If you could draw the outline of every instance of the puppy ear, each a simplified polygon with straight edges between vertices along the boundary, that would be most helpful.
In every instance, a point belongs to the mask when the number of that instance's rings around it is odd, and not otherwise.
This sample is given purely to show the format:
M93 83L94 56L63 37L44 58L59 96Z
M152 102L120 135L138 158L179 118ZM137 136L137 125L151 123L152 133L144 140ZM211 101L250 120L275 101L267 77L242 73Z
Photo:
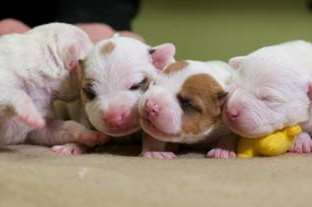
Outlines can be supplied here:
M115 47L115 44L111 41L109 41L103 45L102 46L100 49L101 54L104 55L108 55L112 53Z
M65 68L71 71L75 70L79 63L79 60L81 60L85 58L90 50L92 49L93 45L91 41L85 33L80 31L74 31L76 32L71 32L56 34L56 38L55 43L57 46L60 55L62 60L63 60Z
M174 59L174 58L176 51L174 44L168 43L164 43L149 50L149 54L151 55L153 64L158 70L161 70L165 68L165 66L172 62Z
M241 66L241 64L245 57L243 56L239 56L237 57L232 58L229 60L229 64L232 68L236 69L239 69Z
M79 64L79 59L80 53L79 55L78 47L77 49L74 45L70 46L66 49L64 50L65 54L65 58L64 62L65 66L69 71L73 71L76 70L76 69Z

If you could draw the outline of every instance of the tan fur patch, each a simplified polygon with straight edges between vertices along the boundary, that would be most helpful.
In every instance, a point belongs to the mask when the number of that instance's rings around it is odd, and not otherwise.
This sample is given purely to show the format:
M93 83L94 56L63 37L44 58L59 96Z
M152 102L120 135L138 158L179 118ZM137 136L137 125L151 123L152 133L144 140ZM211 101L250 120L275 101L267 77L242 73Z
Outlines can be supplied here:
M108 42L108 43L104 45L101 49L101 53L104 55L108 55L111 54L115 47L115 44L112 42Z
M79 60L79 62L77 68L77 74L80 85L80 89L81 88L81 84L83 79L84 79L85 73L84 75L85 61L83 60Z
M89 83L93 81L91 80L86 78L85 75L85 68L86 66L84 61L80 61L79 63L80 71L80 79L79 77L81 85L80 86L80 100L82 105L83 105L89 101L84 92L83 91L83 87L84 87Z
M190 108L189 110L185 110L182 119L182 133L196 135L200 134L207 130L220 119L221 113L221 107L218 99L221 93L225 93L223 89L219 83L212 77L206 74L198 74L190 77L185 81L179 94L179 96L184 98L188 100L195 109Z
M83 106L84 105L89 101L89 100L85 94L82 88L81 87L80 94L80 100ZM87 81L83 81L86 83L83 83L82 87L84 87L87 83Z
M176 62L175 62L169 65L165 68L164 73L167 74L173 73L181 70L188 66L189 63L186 61L178 61Z

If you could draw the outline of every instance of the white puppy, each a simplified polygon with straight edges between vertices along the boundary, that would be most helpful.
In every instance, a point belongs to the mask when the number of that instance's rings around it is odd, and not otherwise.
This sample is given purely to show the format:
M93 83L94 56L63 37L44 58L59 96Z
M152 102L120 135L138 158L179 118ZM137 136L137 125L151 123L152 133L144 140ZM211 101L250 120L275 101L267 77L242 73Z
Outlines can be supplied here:
M150 81L155 79L159 72L168 64L172 62L175 54L175 48L173 44L166 43L153 48L140 41L130 38L115 35L114 37L97 43L94 48L87 57L81 64L81 96L82 110L79 118L81 122L102 132L112 137L124 137L140 130L138 108L138 101L147 88ZM63 146L71 148L74 146Z
M78 28L70 25L59 23L53 23L37 27L24 34L13 34L0 37L0 112L0 142L3 144L15 144L27 141L38 144L52 145L57 144L63 144L69 142L77 142L87 144L93 144L88 141L98 141L99 137L99 133L92 132L76 122L67 121L69 122L58 121L54 119L54 114L51 105L54 99L59 98L59 99L70 100L80 95L76 84L78 83L75 79L76 73L75 69L79 60L83 59L91 49L93 45L86 34Z
M143 129L149 136L144 138L143 156L164 159L171 159L175 157L174 153L166 151L165 147L165 142L183 143L195 143L200 141L204 141L214 143L215 148L208 152L208 157L225 158L230 158L235 156L234 150L235 140L230 134L228 129L223 126L221 119L222 105L226 96L226 87L231 81L234 71L225 63L218 61L203 62L195 61L179 61L169 65L159 77L152 83L147 91L140 100L139 109L141 117L141 125ZM163 144L154 140L163 141Z
M231 88L224 112L224 120L234 132L246 137L258 137L290 125L301 123L306 131L312 132L311 116L310 109L310 101L308 96L309 86L312 76L312 44L304 41L295 41L282 44L262 48L244 57L237 57L230 60L230 64L239 71L238 79ZM306 133L302 133L296 140L291 150L297 152L311 152L312 148L312 142L310 136Z

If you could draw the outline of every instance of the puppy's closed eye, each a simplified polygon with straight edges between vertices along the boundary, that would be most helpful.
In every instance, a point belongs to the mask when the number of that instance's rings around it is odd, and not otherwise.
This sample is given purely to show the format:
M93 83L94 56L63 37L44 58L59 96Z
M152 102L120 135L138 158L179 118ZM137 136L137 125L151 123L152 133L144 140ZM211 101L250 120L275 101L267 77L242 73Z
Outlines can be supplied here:
M202 112L201 108L194 104L190 98L184 97L180 95L179 96L178 94L177 99L183 111L188 112L197 112L201 113Z
M94 87L92 83L87 83L82 89L82 90L87 98L90 100L92 100L96 98L96 93L94 89Z
M135 90L140 90L145 91L147 90L149 85L149 81L148 78L144 78L143 80L139 82L132 85L129 89L134 91Z
M260 100L266 103L275 103L275 104L287 102L287 101L283 95L283 94L278 91L272 90L273 89L268 89L264 88L257 96Z

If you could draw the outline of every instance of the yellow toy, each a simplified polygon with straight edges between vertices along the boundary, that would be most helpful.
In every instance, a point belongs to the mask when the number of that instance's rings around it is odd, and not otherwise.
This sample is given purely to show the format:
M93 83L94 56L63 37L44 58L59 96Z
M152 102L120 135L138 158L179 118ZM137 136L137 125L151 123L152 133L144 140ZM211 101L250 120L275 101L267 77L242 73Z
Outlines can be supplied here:
M290 147L291 146L294 139L302 130L300 126L298 125L294 125L296 126L288 127L286 128L278 131L266 136L259 138L254 139L248 138L242 138L239 140L237 152L239 158L248 158L253 157L258 155L267 156L274 156L279 155L286 152Z

